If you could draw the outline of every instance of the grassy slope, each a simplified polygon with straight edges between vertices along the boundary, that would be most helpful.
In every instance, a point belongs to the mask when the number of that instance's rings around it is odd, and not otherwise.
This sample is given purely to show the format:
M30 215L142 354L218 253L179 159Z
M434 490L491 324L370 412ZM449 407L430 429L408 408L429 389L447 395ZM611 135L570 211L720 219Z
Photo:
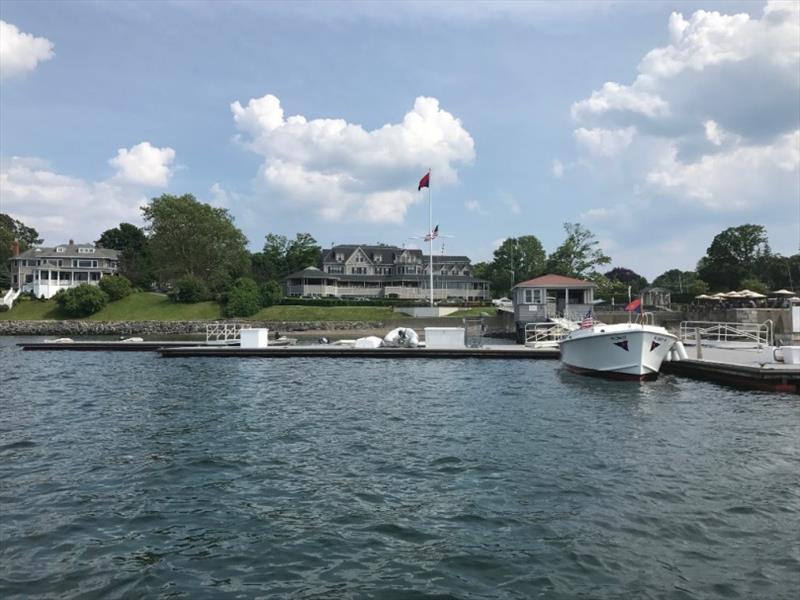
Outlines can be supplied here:
M119 301L111 303L98 313L89 317L89 320L109 321L162 320L166 321L179 320L213 320L222 318L221 306L213 302L205 302L194 304L173 304L165 295L145 292L133 294ZM395 318L403 318L402 314L394 313L390 307L366 306L339 306L335 307L289 306L280 305L263 309L247 320L282 321L380 321ZM0 319L28 320L59 319L66 319L52 299L45 301L24 301L16 304L12 310L7 312L0 312ZM457 318L468 316L480 316L481 312L495 313L491 307L461 310L450 316Z

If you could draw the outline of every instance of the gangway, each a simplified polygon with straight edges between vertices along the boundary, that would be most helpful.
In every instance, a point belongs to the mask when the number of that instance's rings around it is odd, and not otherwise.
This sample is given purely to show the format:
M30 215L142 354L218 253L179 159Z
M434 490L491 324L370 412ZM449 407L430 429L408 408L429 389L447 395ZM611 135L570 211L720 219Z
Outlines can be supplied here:
M240 342L240 332L243 327L241 323L214 322L206 325L206 344L228 344Z
M759 348L773 345L773 323L770 319L762 323L684 321L679 324L679 339L685 344L693 344L698 342L702 345L733 346L755 346Z

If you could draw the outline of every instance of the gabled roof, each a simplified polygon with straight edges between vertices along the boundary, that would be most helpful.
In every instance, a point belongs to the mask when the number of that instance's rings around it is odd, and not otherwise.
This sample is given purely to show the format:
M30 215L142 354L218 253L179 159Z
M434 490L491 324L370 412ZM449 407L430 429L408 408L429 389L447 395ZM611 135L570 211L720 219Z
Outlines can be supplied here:
M12 256L11 259L26 259L67 258L65 257L88 259L95 258L103 258L118 259L119 253L117 250L98 248L91 244L63 244L53 247L35 247L27 249L16 256ZM92 249L92 252L79 252L79 249Z
M540 288L568 287L572 288L579 287L597 287L592 281L586 281L561 275L553 274L547 274L530 280L518 283L513 287L542 287Z

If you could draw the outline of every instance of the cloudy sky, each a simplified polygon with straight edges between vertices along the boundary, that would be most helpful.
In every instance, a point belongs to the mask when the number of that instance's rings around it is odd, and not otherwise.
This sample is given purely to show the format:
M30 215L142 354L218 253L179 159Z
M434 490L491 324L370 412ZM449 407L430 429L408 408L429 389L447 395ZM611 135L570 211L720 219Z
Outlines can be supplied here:
M187 194L230 210L256 250L267 233L311 232L321 244L382 242L413 245L428 227L427 193L417 193L417 180L431 168L434 219L444 234L445 252L486 260L504 237L534 234L550 252L564 239L563 222L579 222L595 233L615 265L631 268L651 279L670 267L693 269L715 235L727 227L750 223L765 225L774 251L794 255L800 244L800 3L796 2L380 2L3 2L0 7L0 209L38 229L49 243L96 240L102 231L124 221L141 224L139 207L160 193Z

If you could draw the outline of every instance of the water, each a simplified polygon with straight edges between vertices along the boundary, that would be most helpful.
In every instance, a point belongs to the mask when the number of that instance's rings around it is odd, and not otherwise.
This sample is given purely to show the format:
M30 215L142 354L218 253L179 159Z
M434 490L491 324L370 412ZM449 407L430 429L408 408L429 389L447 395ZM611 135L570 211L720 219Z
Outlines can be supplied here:
M22 352L12 345L19 339L0 338L0 597L162 598L791 598L800 586L800 402L797 396L746 392L669 376L645 385L595 380L563 372L556 361L269 359L163 359L148 353Z

